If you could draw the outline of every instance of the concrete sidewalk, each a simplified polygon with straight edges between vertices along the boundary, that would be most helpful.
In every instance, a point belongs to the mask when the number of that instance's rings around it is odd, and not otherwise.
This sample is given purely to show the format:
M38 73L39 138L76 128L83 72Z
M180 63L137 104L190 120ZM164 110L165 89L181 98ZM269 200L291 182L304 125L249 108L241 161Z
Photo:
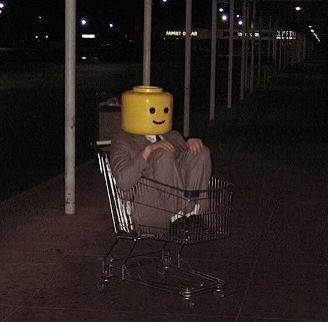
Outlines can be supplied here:
M270 319L276 321L328 321L328 290L326 286L328 277L326 220L327 204L318 185L307 182L307 190L299 186L304 180L303 173L294 172L292 176L280 169L264 184L247 175L247 167L240 164L221 166L223 177L231 179L238 187L234 205L232 235L226 239L188 247L184 255L198 268L226 280L226 298L218 299L209 294L198 297L195 307L189 308L178 297L134 283L114 280L108 293L100 294L96 288L96 282L101 270L99 258L105 254L114 236L108 209L104 185L96 164L91 164L77 175L77 215L63 215L63 181L58 179L53 182L31 190L1 204L1 242L0 303L1 321L250 321ZM145 247L151 247L154 242L148 240Z
M226 280L225 298L216 298L211 294L199 296L194 307L187 306L179 297L127 281L113 280L108 293L102 294L97 291L96 283L101 270L101 258L106 252L115 237L107 204L105 187L96 163L91 163L77 173L77 215L64 215L64 182L62 177L32 189L0 204L0 321L123 321L214 321L328 321L328 289L327 174L321 174L328 169L307 168L311 162L324 165L327 155L319 150L317 155L306 156L297 164L289 162L270 168L265 176L255 176L252 161L237 158L228 162L218 159L215 164L220 177L235 184L236 190L233 207L232 235L225 239L188 247L183 254L198 269ZM154 241L145 241L145 248L156 246Z

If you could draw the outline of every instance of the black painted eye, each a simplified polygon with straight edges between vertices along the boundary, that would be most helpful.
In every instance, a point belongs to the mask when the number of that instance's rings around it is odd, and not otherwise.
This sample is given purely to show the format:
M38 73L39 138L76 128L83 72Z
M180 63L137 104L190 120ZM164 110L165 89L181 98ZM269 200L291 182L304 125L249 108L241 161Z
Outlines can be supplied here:
M153 114L157 111L156 110L154 107L151 107L149 110L150 113Z
M164 113L168 114L167 113L169 112L169 108L167 107L164 108Z

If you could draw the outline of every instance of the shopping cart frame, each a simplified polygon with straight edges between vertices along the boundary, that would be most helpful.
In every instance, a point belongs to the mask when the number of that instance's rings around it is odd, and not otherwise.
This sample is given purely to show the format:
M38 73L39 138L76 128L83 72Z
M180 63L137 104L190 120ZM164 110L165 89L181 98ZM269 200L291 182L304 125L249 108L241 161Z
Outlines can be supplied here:
M134 198L139 189L160 189L161 193L166 193L169 189L171 195L173 188L184 202L195 202L195 198L186 197L181 189L164 185L148 178L141 178L135 187L126 192L119 189L112 172L109 159L110 147L110 141L97 141L96 148L100 172L103 176L106 188L110 212L114 229L115 238L107 253L102 259L102 273L97 282L97 287L100 292L106 291L113 277L117 277L122 280L134 281L160 290L178 293L187 301L198 295L214 292L220 296L224 296L223 287L225 283L222 279L193 269L189 263L181 256L185 246L225 238L230 235L231 217L231 207L233 192L233 184L211 176L208 189L204 192L209 200L209 210L205 213L187 218L183 216L168 227L158 228L142 226L135 223L133 217L134 204L141 203ZM162 243L161 249L135 254L138 245L145 240L152 240ZM130 248L125 256L114 256L114 250L120 241L131 242ZM177 249L172 254L172 244Z

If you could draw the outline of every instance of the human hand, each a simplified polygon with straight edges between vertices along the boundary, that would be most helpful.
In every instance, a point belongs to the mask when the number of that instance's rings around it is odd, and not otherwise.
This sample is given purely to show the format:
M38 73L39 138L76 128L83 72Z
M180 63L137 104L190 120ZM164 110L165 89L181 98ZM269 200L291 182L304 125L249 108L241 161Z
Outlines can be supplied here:
M142 155L145 160L149 160L148 159L152 152L157 151L155 150L161 149L165 150L165 151L174 153L175 151L173 144L166 140L161 140L148 145L145 148L142 152Z
M202 140L197 138L191 138L186 141L186 143L187 147L190 151L192 154L196 154L200 152L202 150L203 146Z
M175 152L175 149L173 145L169 141L164 139L164 140L159 141L155 142L150 145L151 152L156 151L154 150L162 149L168 152Z

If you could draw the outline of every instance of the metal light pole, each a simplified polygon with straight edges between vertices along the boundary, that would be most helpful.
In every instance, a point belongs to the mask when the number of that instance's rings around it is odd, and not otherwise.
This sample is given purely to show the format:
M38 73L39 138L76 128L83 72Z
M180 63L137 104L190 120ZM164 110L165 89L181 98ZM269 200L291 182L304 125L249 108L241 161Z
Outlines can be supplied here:
M150 85L151 67L151 34L152 30L151 26L152 22L152 0L144 0L144 28L143 49L143 85Z
M253 0L252 15L252 27L251 48L251 60L250 83L250 93L252 94L254 90L254 72L255 54L255 28L256 10L256 0Z
M65 3L65 214L75 214L75 140L75 100L76 78L76 0L66 0Z
M211 41L211 66L210 87L210 108L209 119L214 121L215 117L215 102L216 94L215 96L216 88L216 65L217 43L217 0L212 0L212 20Z
M185 137L189 137L190 127L190 86L191 80L190 82L191 74L191 36L192 14L192 0L186 0L186 24L185 47L185 70L184 93L184 122L183 133Z
M232 106L232 93L233 63L233 52L234 32L234 0L230 0L230 4L229 31L229 51L228 72L228 87L227 104L227 108L231 108Z
M245 63L247 58L246 57L246 39L248 39L248 35L246 35L246 24L247 22L246 17L247 5L246 1L248 0L243 0L243 16L242 35L242 41L241 60L241 64L240 77L241 75L240 82L240 99L243 100L245 96L245 68L246 64Z

